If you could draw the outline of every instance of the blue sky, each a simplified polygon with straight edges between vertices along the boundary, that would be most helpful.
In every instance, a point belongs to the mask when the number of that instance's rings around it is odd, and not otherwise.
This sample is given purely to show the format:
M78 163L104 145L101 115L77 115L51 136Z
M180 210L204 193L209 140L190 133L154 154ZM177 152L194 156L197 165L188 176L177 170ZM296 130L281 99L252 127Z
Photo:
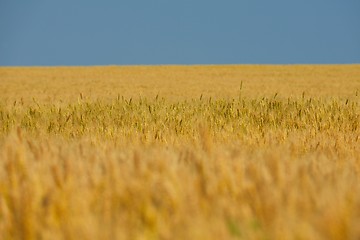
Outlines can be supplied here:
M68 65L151 65L174 64L297 64L360 63L360 0L261 0L134 0L118 1L104 0L100 1L82 0L0 0L0 66L45 66Z

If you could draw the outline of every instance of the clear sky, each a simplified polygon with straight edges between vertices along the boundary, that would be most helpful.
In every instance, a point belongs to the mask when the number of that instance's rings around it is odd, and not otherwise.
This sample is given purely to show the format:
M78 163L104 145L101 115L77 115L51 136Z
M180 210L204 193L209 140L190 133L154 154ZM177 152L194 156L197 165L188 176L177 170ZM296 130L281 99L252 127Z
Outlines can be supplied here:
M360 63L360 0L184 0L54 0L0 0L0 66L43 66L66 65L146 65L179 64L277 64Z

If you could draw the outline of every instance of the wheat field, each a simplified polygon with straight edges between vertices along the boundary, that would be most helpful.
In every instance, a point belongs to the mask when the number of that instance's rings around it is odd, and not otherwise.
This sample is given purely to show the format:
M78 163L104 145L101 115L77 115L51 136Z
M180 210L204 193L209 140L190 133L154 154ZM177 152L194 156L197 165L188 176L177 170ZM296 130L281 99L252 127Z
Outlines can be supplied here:
M283 66L237 65L215 66L125 66L95 67L0 67L0 239L238 239L360 239L360 65L295 65Z

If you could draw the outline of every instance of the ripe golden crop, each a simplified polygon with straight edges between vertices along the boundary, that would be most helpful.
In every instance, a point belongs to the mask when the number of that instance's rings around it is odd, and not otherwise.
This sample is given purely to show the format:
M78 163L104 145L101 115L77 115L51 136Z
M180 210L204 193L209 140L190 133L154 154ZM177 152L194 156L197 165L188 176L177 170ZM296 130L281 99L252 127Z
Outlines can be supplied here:
M360 219L360 117L360 65L328 66L251 66L197 66L54 68L0 68L0 189L0 239L324 239L356 239L360 237L359 225Z

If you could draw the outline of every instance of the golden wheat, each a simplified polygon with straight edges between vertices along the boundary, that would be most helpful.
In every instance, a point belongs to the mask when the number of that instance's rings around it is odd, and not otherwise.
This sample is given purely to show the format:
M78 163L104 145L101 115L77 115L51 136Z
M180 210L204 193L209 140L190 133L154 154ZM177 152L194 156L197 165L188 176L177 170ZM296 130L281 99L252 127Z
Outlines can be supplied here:
M347 66L205 66L58 68L0 68L0 205L0 239L358 239L360 219L360 112L358 91L360 87L360 65Z

